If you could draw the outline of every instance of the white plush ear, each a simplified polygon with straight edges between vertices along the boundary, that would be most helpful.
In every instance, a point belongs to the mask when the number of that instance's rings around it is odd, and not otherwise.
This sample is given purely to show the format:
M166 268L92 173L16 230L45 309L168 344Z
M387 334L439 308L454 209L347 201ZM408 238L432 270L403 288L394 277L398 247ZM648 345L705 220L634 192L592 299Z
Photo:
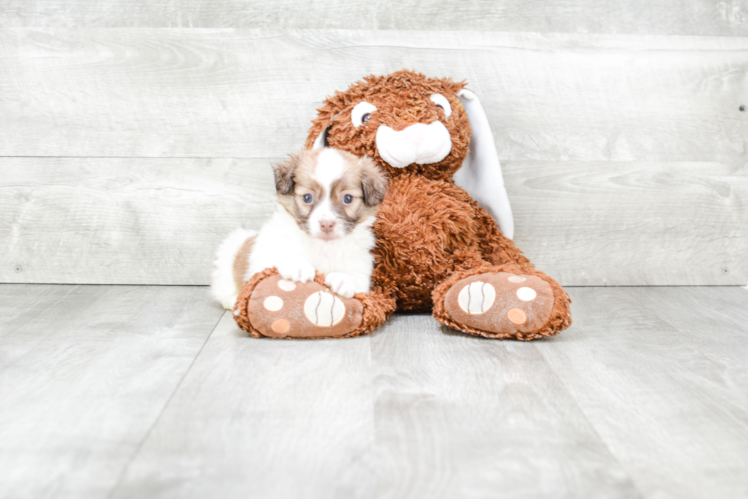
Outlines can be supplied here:
M330 127L332 126L333 122L341 113L336 113L330 121L319 134L315 140L312 149L315 150L323 148L328 146L327 140Z
M320 133L315 140L312 149L315 150L321 149L327 146L327 135L329 127L330 126L326 126Z
M487 117L476 94L463 88L458 95L463 106L467 113L472 132L468 155L460 169L453 177L456 184L466 190L497 222L504 236L513 239L514 229L513 215L505 187L496 148Z

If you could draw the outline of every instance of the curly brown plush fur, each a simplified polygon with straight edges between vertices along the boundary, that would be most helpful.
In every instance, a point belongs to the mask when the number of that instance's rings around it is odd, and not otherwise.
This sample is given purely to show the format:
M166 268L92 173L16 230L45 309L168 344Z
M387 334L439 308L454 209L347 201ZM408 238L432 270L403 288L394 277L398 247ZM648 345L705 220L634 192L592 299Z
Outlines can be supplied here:
M401 71L385 76L370 76L325 100L310 130L306 145L311 148L320 133L327 129L326 140L329 146L373 159L389 176L390 184L374 226L377 241L372 293L357 296L374 314L355 334L369 333L395 311L433 311L435 318L444 324L467 333L489 337L528 340L554 335L571 325L568 295L555 281L537 270L512 241L502 234L492 217L472 199L466 191L454 184L452 178L467 156L471 131L467 115L457 95L466 84L448 79L433 79L412 71ZM447 310L444 298L451 286L461 279L486 272L509 272L517 275L536 276L546 281L552 289L553 311L540 327L528 332L508 333L485 331L454 320ZM398 132L415 123L428 124L440 119L451 136L452 148L449 154L437 163L394 168L381 158L376 145L377 127L385 125ZM362 100L377 106L368 121L357 127L352 124L351 111ZM445 96L453 109L450 117L429 98L435 93Z
M386 76L366 76L363 82L354 83L346 92L338 92L324 101L325 105L317 110L318 116L313 121L306 144L306 148L311 148L320 132L327 128L327 141L330 147L347 151L359 156L365 155L373 159L392 179L401 175L415 174L430 179L452 182L452 175L459 170L467 154L471 131L466 113L457 96L458 92L465 87L465 82L456 83L449 79L430 79L419 73L408 71L400 71ZM430 123L440 119L449 131L452 141L452 150L442 162L425 165L414 164L402 169L392 167L381 158L377 150L375 139L379 125L386 125L397 131L415 123ZM355 127L350 120L350 111L362 100L377 106L377 111L371 115L371 119L359 127ZM451 116L446 120L444 110L437 107L429 98L434 93L442 94L447 98L453 110Z

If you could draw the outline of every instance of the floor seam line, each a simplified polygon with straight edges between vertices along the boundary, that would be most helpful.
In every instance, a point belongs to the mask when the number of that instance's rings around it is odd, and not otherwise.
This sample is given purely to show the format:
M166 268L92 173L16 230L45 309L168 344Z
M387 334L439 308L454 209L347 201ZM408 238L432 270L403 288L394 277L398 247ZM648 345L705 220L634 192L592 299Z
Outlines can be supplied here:
M114 493L118 490L130 467L140 452L147 441L174 397L210 339L215 332L218 326L226 314L225 310L220 316L208 335L205 340L172 392L167 399L160 411L132 454L130 458L124 466L120 475L116 482L108 494L106 498L113 498Z
M625 473L629 479L633 488L638 492L641 498L649 498L642 491L634 476L624 464L621 460L618 455L614 453L609 444L600 433L597 428L592 422L581 404L568 388L566 383L560 376L553 364L548 360L543 351L535 346L535 349L539 354L560 385L563 387L570 399L574 404L591 430L608 452Z

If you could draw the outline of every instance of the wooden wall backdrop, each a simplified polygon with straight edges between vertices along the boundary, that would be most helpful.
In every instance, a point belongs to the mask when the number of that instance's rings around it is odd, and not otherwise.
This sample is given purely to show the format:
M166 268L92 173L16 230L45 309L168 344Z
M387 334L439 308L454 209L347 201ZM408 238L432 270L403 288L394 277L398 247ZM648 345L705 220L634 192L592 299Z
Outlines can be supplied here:
M466 79L487 107L516 218L516 242L537 265L566 285L727 285L748 283L748 112L740 109L748 104L748 1L703 0L602 2L596 0L532 1L301 1L267 2L229 0L125 1L0 0L0 282L49 283L208 284L213 252L223 236L236 226L258 227L271 211L273 188L269 163L302 146L311 119L324 97L366 75L413 67L429 75Z

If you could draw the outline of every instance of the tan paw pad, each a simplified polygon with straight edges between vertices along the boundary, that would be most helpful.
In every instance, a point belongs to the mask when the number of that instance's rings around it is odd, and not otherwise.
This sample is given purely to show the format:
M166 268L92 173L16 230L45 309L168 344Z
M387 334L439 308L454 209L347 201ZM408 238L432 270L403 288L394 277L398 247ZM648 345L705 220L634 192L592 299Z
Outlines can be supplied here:
M517 308L513 308L508 311L507 316L510 321L515 324L520 325L524 324L527 320L527 316L523 310Z
M274 332L279 334L283 334L287 333L290 329L290 322L285 319L278 319L272 323L271 328Z

